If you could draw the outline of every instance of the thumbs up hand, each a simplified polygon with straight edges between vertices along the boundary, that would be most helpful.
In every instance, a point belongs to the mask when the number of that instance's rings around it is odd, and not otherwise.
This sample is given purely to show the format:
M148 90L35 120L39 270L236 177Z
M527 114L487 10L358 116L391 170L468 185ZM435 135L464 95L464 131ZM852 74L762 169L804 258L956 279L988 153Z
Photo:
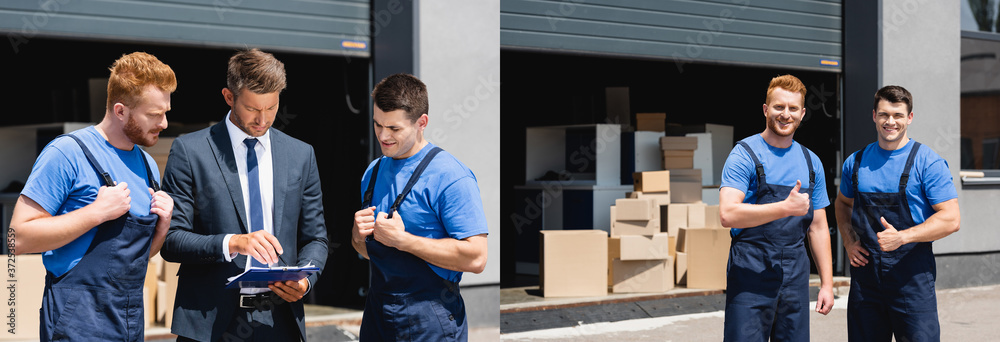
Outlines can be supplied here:
M788 216L802 216L808 213L810 206L810 196L806 193L799 193L801 186L801 181L797 180L796 184L793 188L784 202L787 209Z
M905 243L903 240L903 235L898 231L882 217L880 219L882 225L885 229L884 231L877 233L878 240L881 250L886 252L896 250Z

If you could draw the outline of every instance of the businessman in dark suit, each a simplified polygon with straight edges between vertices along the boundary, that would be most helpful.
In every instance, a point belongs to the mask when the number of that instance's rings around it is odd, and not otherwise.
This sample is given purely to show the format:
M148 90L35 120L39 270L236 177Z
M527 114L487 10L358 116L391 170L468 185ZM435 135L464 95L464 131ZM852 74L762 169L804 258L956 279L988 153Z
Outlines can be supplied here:
M178 341L214 341L218 340L257 341L305 340L304 315L301 298L315 286L319 272L301 280L275 283L264 289L225 289L226 279L241 273L252 264L258 266L265 264L299 266L311 264L323 269L328 252L319 176L312 146L271 128L277 112L280 92L285 88L285 66L272 55L254 49L238 52L230 59L226 87L222 92L231 109L225 120L211 127L179 137L173 143L165 172L163 187L175 200L173 219L161 252L165 260L181 263L171 331L179 336Z

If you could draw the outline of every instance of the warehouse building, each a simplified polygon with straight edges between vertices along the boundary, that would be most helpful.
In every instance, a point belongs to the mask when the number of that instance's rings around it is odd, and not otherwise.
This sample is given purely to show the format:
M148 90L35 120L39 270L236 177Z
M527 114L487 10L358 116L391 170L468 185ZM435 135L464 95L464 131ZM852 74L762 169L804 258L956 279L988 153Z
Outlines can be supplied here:
M173 95L167 137L198 130L222 119L228 109L219 92L225 85L226 62L236 49L256 47L273 54L286 65L288 83L274 127L314 146L320 171L331 254L320 282L305 298L306 303L358 310L363 308L368 282L368 264L350 247L350 220L359 206L361 175L370 161L381 154L372 133L370 90L383 77L400 72L412 73L428 84L431 108L428 140L447 150L471 168L477 176L490 229L489 262L484 274L466 274L462 282L471 328L497 325L496 291L500 282L499 165L500 142L499 135L499 1L470 4L459 1L360 0L278 2L251 0L127 2L106 1L43 0L0 4L0 32L6 38L0 53L6 72L0 87L9 113L0 120L0 158L0 199L5 229L18 194L38 152L49 140L66 131L102 119L109 65L123 54L141 50L152 54L174 69L179 86Z

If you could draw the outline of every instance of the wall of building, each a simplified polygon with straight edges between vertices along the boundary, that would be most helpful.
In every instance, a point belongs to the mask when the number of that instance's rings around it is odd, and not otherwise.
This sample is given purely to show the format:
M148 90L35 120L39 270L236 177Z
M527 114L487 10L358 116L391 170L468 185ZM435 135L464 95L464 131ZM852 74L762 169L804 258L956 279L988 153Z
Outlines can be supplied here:
M475 173L481 193L489 230L489 254L486 270L481 274L464 274L462 280L471 326L488 323L495 325L498 321L499 303L497 295L500 281L500 214L500 101L499 0L475 1L448 0L444 1L416 1L415 74L427 84L430 104L429 123L425 133L426 138L454 155ZM485 288L470 291L469 286Z
M914 120L909 128L910 136L932 148L948 161L958 190L962 218L961 231L936 242L933 247L938 255L938 283L941 288L987 285L1000 282L996 275L995 260L1000 250L1000 232L995 228L1000 216L995 206L1000 196L1000 186L963 186L959 177L961 117L960 105L961 83L960 62L961 50L959 1L901 0L883 0L881 8L881 85L897 84L906 87L914 96Z
M463 276L463 285L490 283L499 284L499 269L500 143L500 65L499 42L499 1L475 2L453 0L416 2L417 32L416 74L427 84L430 100L429 124L424 136L431 142L440 146L451 153L473 170L477 177L489 226L489 260L486 271L479 275L467 274Z
M959 192L959 200L963 218L962 230L958 233L936 242L935 249L937 253L958 253L991 250L1000 250L1000 241L984 244L983 240L993 228L976 218L997 215L985 202L971 201L963 190L958 176L960 161L960 51L960 21L958 0L940 1L918 0L884 0L882 4L882 48L881 59L882 85L896 84L907 88L914 96L914 121L908 129L910 137L930 147L948 161ZM990 217L993 223L1000 217Z

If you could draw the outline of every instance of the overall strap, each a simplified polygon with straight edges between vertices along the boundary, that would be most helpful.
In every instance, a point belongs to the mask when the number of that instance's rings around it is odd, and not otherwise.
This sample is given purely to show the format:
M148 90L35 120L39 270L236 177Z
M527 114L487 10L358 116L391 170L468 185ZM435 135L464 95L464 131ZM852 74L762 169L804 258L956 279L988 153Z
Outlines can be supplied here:
M428 153L420 162L412 174L404 188L399 194L388 211L388 218L392 218L393 213L398 209L401 204L430 162L439 152L444 151L439 147L435 147L428 152ZM381 159L380 159L373 168L368 187L365 193L363 201L363 207L370 206L378 169Z
M742 146L750 155L755 165L756 171L758 178L758 188L763 187L766 182L766 177L763 165L762 164L750 146L746 142L742 141L738 141L738 144Z
M81 148L86 157L91 164L95 169L100 176L101 180L107 186L112 187L116 185L115 181L111 178L110 174L103 169L97 161L87 146L83 142L81 139L72 134L64 134L60 136L67 136L71 138L76 141Z
M910 171L912 167L918 150L921 146L920 142L914 141L914 146L912 147L903 170L899 183L899 191L904 194Z
M157 181L155 180L150 168L146 157L145 154L141 153L140 152L140 156L142 159L147 172L147 177L153 191L156 192L160 191L160 188Z
M109 173L104 170L96 160L89 148L83 143L83 141L73 134L63 134L62 136L68 136L75 140L79 146L80 146L86 157L91 164L97 171L105 185L110 187L116 185ZM147 173L147 178L151 186L150 187L156 192L160 191L160 188L152 173L145 155L140 151L140 157L142 160Z
M861 165L862 157L865 147L856 152L855 156L853 169L852 176L852 187L855 197L858 192L858 186L859 182L858 177L858 171Z
M815 180L816 174L811 161L811 157L809 151L804 145L800 144L802 151L807 163L807 167L809 171L809 188L810 190L814 189L815 184Z
M381 158L376 162L372 170L368 186L364 194L362 204L362 209L369 207L373 196L373 192L379 169Z

